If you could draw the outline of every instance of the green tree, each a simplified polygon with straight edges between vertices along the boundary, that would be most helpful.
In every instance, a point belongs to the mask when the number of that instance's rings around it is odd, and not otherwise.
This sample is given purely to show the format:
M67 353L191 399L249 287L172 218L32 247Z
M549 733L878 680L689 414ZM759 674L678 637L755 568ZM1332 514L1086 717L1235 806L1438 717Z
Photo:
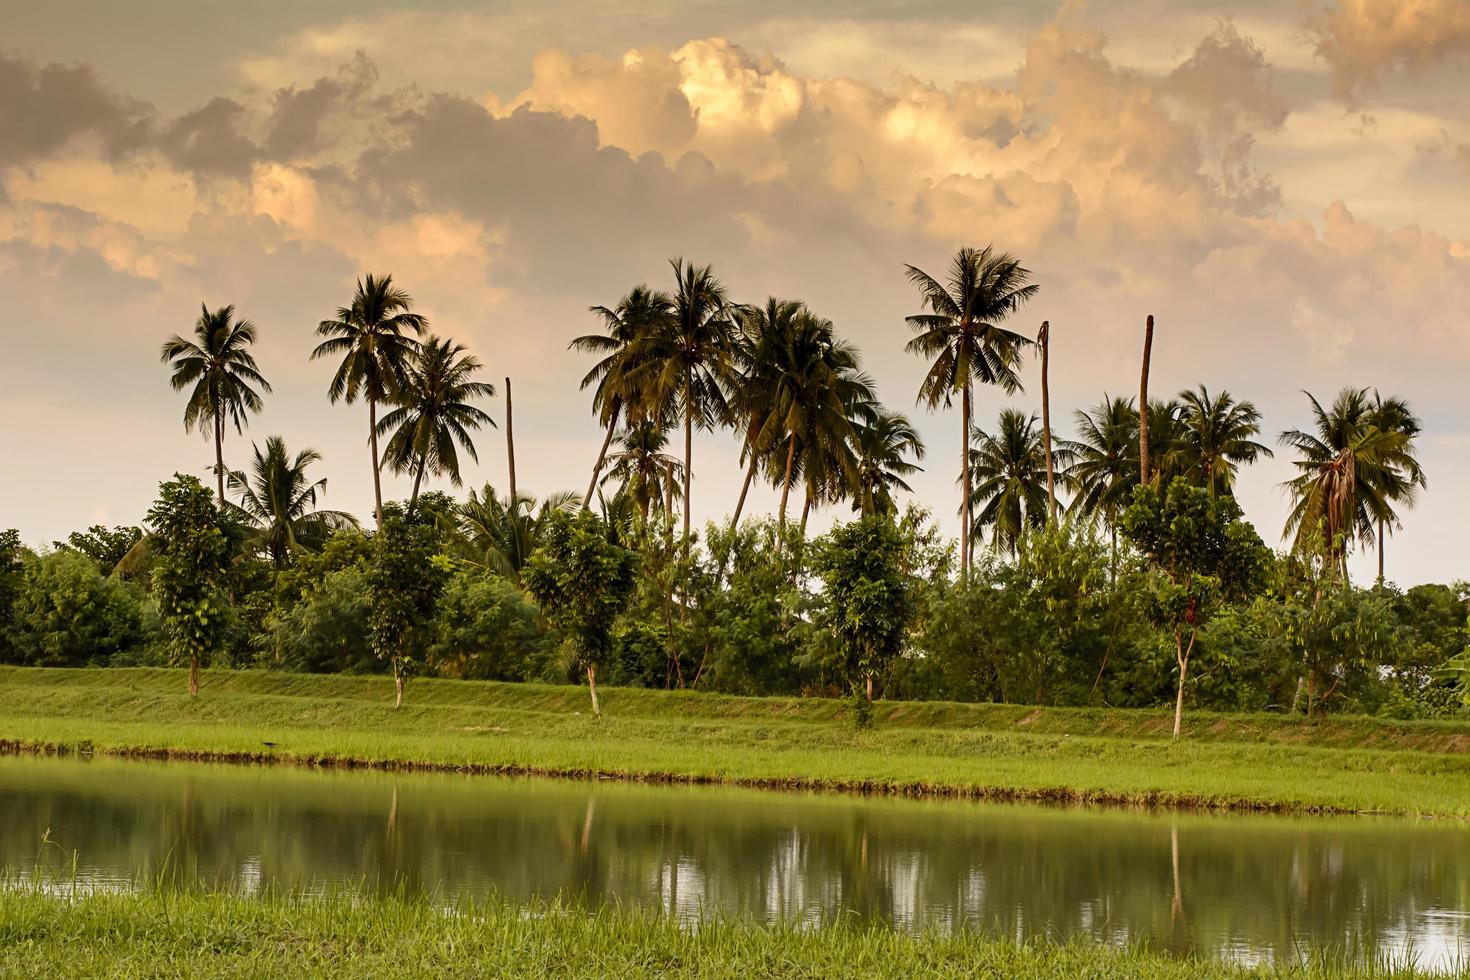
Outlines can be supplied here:
M1100 520L1107 525L1111 537L1114 567L1116 567L1117 520L1130 501L1133 488L1138 485L1138 416L1131 399L1105 396L1091 411L1077 410L1074 414L1079 439L1059 442L1060 448L1070 454L1071 464L1063 468L1064 480L1073 487L1074 496L1067 510L1069 514L1089 520Z
M281 436L267 438L265 452L255 445L250 474L237 470L230 475L230 486L241 499L236 511L256 532L252 543L256 550L268 554L276 571L283 569L292 556L304 550L318 550L333 531L357 527L356 519L344 512L318 508L317 503L326 488L327 479L311 480L307 469L322 458L315 450L306 449L291 457Z
M132 586L104 575L92 559L69 548L40 557L30 564L20 594L13 605L11 623L15 645L21 661L36 666L105 666L112 655L128 651L140 645L144 638L142 603Z
M904 349L932 361L920 388L918 400L932 409L941 404L948 408L957 394L961 400L961 453L962 515L972 514L970 460L971 404L974 383L998 385L1010 394L1022 389L1018 370L1022 351L1031 343L1030 339L999 325L1038 293L1039 285L1031 281L1031 273L1014 258L987 245L982 251L967 247L956 253L944 284L914 266L906 266L908 279L920 292L922 307L929 312L908 316L907 322L915 334ZM969 525L961 521L961 577L967 576L970 563Z
M449 558L438 550L439 537L433 525L394 506L385 509L384 522L372 539L372 549L365 576L368 610L369 635L375 655L390 665L394 679L396 708L402 705L405 682L409 674L422 665L424 654L432 640L437 605L452 566Z
M472 489L467 499L459 508L459 530L463 555L472 562L518 581L526 563L542 539L555 514L573 511L581 507L581 500L572 491L553 494L539 502L530 495L522 494L514 501L503 498L487 482L479 493Z
M310 358L341 357L328 391L332 404L344 398L349 405L362 396L369 405L369 441L371 450L376 522L381 525L384 517L380 475L377 410L379 404L396 400L405 384L409 362L418 344L410 333L421 336L427 326L427 318L411 311L412 299L406 291L393 285L391 275L379 278L369 275L359 281L351 305L338 309L335 319L321 321L315 333L324 339L313 351Z
M440 600L428 662L443 676L488 680L519 681L544 680L560 639L544 625L536 607L514 582L476 567L460 565L453 573Z
M837 643L846 677L856 696L860 684L867 702L873 699L873 677L884 672L903 647L906 629L914 613L914 599L910 583L904 571L904 544L891 519L865 518L835 527L818 550L814 565L823 580L826 620Z
M198 670L202 662L225 647L229 631L230 604L224 588L234 551L226 518L202 484L195 477L179 474L160 486L159 496L146 516L151 531L153 591L174 660L189 663L189 694L197 695L199 687Z
M628 602L637 578L637 555L611 540L605 522L588 510L574 516L561 512L554 514L537 549L523 571L526 587L550 623L563 635L578 666L586 671L594 715L601 717L596 690L597 666L607 663L613 647L613 626Z
M921 471L915 460L922 460L925 452L924 444L909 419L903 414L880 408L871 417L858 420L853 443L856 467L852 491L854 508L864 516L897 515L897 505L893 495L895 490L913 493L905 478Z
M615 483L634 502L642 520L646 522L653 507L662 508L665 500L676 500L682 494L676 481L682 477L682 462L665 451L668 443L668 433L651 419L630 424L623 434L619 450L607 458L608 468L602 484ZM673 515L664 515L671 520Z
M1048 509L1046 456L1038 419L1015 409L1005 409L1000 413L995 434L987 433L977 427L972 432L973 445L968 468L974 485L970 498L972 505L980 508L979 514L965 514L973 534L981 528L990 528L993 546L1015 555L1021 538L1028 528L1042 527L1046 522ZM1055 465L1065 472L1072 462L1070 450L1059 444L1053 453Z
M471 380L482 366L462 345L430 335L411 355L397 399L397 405L377 423L378 434L389 436L383 459L395 473L414 472L414 480L408 507L415 508L424 474L446 475L456 488L462 484L458 448L462 448L473 461L478 461L471 432L486 424L493 429L497 424L487 413L472 404L473 400L493 398L496 390L492 384Z
M79 552L94 560L104 574L110 574L143 537L142 529L135 526L121 526L110 528L103 525L92 525L86 531L70 533L66 542L57 541L52 543L57 550L68 549Z
M1180 392L1183 453L1182 476L1216 496L1233 494L1236 474L1239 467L1273 455L1269 447L1254 440L1261 432L1261 415L1252 402L1237 400L1226 390L1213 397L1202 383L1198 389Z
M7 529L0 532L0 662L14 662L17 658L13 643L12 630L14 605L20 594L24 583L25 561L30 552L21 544L18 529Z
M1135 489L1133 503L1122 517L1121 528L1126 538L1147 558L1151 569L1150 596L1156 620L1172 633L1178 674L1173 737L1177 739L1181 733L1183 700L1190 659L1199 632L1225 602L1247 598L1261 586L1271 556L1252 527L1241 519L1241 510L1231 497L1213 498L1208 491L1176 479L1163 491L1153 483Z
M161 359L172 367L171 385L175 391L190 390L184 416L185 431L197 430L213 437L216 457L215 468L219 503L224 505L226 472L223 460L224 427L227 420L234 423L238 433L243 432L246 417L261 410L260 392L270 393L271 387L260 373L250 350L257 337L256 327L249 320L236 320L234 306L228 305L212 312L202 304L201 314L194 328L194 342L173 334L161 347Z

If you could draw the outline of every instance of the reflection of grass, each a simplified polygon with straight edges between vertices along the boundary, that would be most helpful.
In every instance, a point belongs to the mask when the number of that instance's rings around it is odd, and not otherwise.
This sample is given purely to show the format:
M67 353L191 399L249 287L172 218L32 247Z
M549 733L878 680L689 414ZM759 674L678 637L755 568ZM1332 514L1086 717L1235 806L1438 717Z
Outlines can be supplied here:
M896 703L880 705L871 731L854 731L839 701L740 698L609 689L600 724L588 717L579 688L421 681L410 685L405 708L393 710L391 683L378 678L211 672L198 699L184 695L183 673L157 670L33 670L0 668L0 739L14 749L76 749L84 745L99 753L591 775L892 792L1276 809L1470 815L1470 761L1453 747L1470 725L1379 723L1366 719L1335 719L1317 726L1269 716L1197 716L1185 740L1176 744L1152 734L1161 713Z
M1140 949L1117 950L1090 944L1018 944L973 933L911 937L885 930L842 926L814 929L785 925L767 927L710 921L690 929L655 914L607 908L590 913L555 904L526 907L497 902L481 905L398 898L363 901L349 892L314 898L274 895L250 898L217 892L204 894L152 890L134 894L80 893L24 885L0 890L0 974L8 976L331 976L722 977L987 977L1070 978L1127 976L1148 979L1283 976L1306 979L1420 975L1387 961L1368 967L1349 966L1349 954L1315 954L1283 970L1250 971L1197 959L1181 959Z

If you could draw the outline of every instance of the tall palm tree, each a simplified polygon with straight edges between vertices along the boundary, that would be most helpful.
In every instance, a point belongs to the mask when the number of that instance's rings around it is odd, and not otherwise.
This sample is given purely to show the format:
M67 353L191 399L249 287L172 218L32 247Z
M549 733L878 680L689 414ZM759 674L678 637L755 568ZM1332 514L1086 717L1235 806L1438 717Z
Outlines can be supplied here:
M1295 450L1298 475L1284 484L1294 501L1283 532L1300 552L1320 548L1328 565L1346 575L1346 560L1355 539L1371 547L1379 520L1393 527L1399 520L1392 504L1413 501L1424 478L1412 448L1412 434L1399 423L1397 406L1382 416L1367 388L1343 388L1328 409L1308 392L1314 418L1313 431L1287 430L1280 435L1281 444ZM1392 427L1379 427L1380 420Z
M1401 457L1404 481L1396 487L1391 501L1413 506L1418 490L1427 488L1427 479L1415 453L1414 442L1422 431L1422 423L1405 400L1396 397L1382 398L1375 388L1373 395L1374 407L1372 423L1382 431L1404 435L1405 444ZM1377 519L1378 571L1377 578L1379 583L1383 583L1385 571L1385 536L1402 527L1402 522L1394 515L1378 514Z
M1140 476L1138 441L1139 418L1132 399L1104 395L1102 400L1089 411L1075 410L1074 417L1078 432L1077 440L1062 440L1059 447L1070 456L1071 463L1062 471L1064 480L1072 486L1075 495L1067 512L1087 520L1106 522L1111 537L1111 553L1116 563L1118 518L1129 503Z
M1021 353L1031 340L998 325L1037 293L1039 286L1030 281L1031 273L1010 255L987 246L981 250L964 247L955 256L944 284L914 266L906 266L908 279L920 292L922 308L929 311L906 318L915 333L905 350L933 360L920 389L918 399L932 409L943 403L947 408L956 394L960 397L962 438L962 515L971 513L972 482L968 447L971 428L971 396L974 383L996 384L1012 394L1021 388L1018 370ZM970 527L963 521L961 529L962 578L968 574Z
M335 319L321 321L315 333L325 339L312 351L312 360L336 355L342 358L328 390L332 404L344 398L350 404L360 396L368 402L370 442L376 519L380 526L383 518L378 441L377 405L396 399L403 385L409 361L417 346L416 336L422 335L427 326L427 318L411 311L412 299L407 292L393 285L391 275L379 278L369 275L359 281L351 305L339 308Z
M291 457L282 437L272 436L267 438L264 452L256 445L249 473L234 470L229 477L230 488L240 497L240 504L231 506L256 532L254 540L257 550L267 552L276 570L284 569L292 556L301 552L319 550L333 531L357 526L357 520L345 512L317 508L318 498L325 494L327 479L310 479L307 468L321 460L321 455L313 449L306 449Z
M894 514L897 508L892 495L895 490L913 492L904 478L922 470L913 460L923 459L925 448L921 439L908 418L900 413L880 408L870 420L856 425L853 446L856 457L856 479L852 489L854 508L864 516Z
M1189 458L1184 419L1184 405L1177 400L1171 399L1167 401L1156 399L1150 401L1146 420L1149 436L1146 457L1148 461L1148 481L1163 486L1184 474ZM1135 419L1135 426L1141 437L1143 422ZM1140 447L1140 459L1145 457Z
M682 462L664 451L669 441L667 431L651 420L643 420L625 429L621 441L621 449L608 457L608 470L602 480L602 484L617 483L620 493L626 494L635 504L642 519L646 522L653 506L662 507L666 498L677 498L680 491L671 481L682 476Z
M735 381L731 388L729 410L733 422L744 430L740 459L747 469L731 523L732 529L738 525L749 489L759 469L763 468L773 486L779 482L783 467L775 390L781 374L767 356L769 350L782 344L782 338L795 331L795 320L805 312L804 304L796 300L780 300L771 296L764 306L749 306L740 310L732 350Z
M238 433L242 433L247 414L262 410L261 392L270 393L271 386L260 373L249 349L257 337L256 327L249 320L235 320L233 305L226 305L212 312L201 303L201 314L194 327L194 342L173 334L161 347L161 360L172 367L171 385L176 392L192 385L184 416L185 431L212 432L216 453L215 472L220 503L224 505L226 472L222 450L225 421L233 421Z
M522 494L513 501L500 497L488 482L478 494L472 489L465 503L460 505L460 544L469 560L518 581L523 567L539 543L543 532L555 511L577 511L582 505L581 499L573 492L556 493L538 503L534 497Z
M684 433L683 505L683 538L688 542L691 519L692 439L694 427L710 429L730 421L728 390L734 379L734 327L731 320L733 311L724 287L709 266L697 266L678 257L671 261L677 284L670 315L627 353L634 365L629 374L629 381L646 395L654 416L682 418Z
M992 545L1015 556L1020 538L1027 528L1044 526L1047 518L1046 459L1041 429L1036 417L1014 409L1004 409L999 416L996 432L992 435L977 427L972 431L973 447L970 452L970 466L975 482L972 502L980 508L978 515L965 515L975 529L991 527ZM1069 451L1059 446L1054 452L1055 464L1066 469L1072 463Z
M457 445L477 463L478 459L471 432L485 425L495 429L496 423L487 413L470 403L495 396L493 384L471 380L481 369L480 362L458 343L431 335L411 353L395 407L378 421L377 434L389 436L382 460L395 472L415 472L409 507L415 507L425 472L448 476L455 487L462 483Z
M604 324L607 333L580 336L571 341L568 348L600 355L599 359L581 381L582 389L594 384L593 407L606 431L583 502L589 502L605 461L610 444L624 414L636 415L640 422L648 409L647 400L637 386L634 358L646 350L648 336L666 328L673 311L673 301L668 295L637 285L613 307L597 306L589 308Z
M1209 491L1212 496L1232 496L1237 467L1273 455L1271 449L1254 439L1261 432L1261 414L1250 401L1238 401L1226 390L1213 398L1202 383L1196 390L1180 392L1182 433L1182 476Z

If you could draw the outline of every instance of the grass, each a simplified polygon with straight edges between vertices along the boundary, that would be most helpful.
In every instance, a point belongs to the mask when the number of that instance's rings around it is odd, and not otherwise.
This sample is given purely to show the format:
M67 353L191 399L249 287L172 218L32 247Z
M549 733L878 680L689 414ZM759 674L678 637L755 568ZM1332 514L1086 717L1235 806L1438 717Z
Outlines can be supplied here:
M1188 717L1185 740L1167 739L1167 712L892 702L878 704L874 729L855 731L842 702L821 699L749 698L622 689L605 691L603 720L589 717L583 688L424 680L411 682L403 709L391 708L391 683L383 678L206 671L201 696L189 699L181 671L149 669L46 670L0 667L0 745L13 751L87 751L117 755L549 774L937 795L1313 812L1367 812L1460 817L1470 815L1470 723L1389 723L1356 717L1311 722L1295 718L1198 714Z
M592 913L554 903L528 907L499 902L442 904L404 897L364 900L349 892L315 897L157 891L82 894L23 885L0 889L0 977L145 977L333 976L418 977L500 976L661 978L828 977L1137 978L1153 980L1265 977L1322 978L1417 977L1425 974L1389 963L1356 964L1352 956L1313 953L1302 962L1256 969L1138 949L1114 949L1089 943L1018 943L970 932L908 936L890 931L835 925L817 930L790 925L760 926L710 920L689 928L654 914L607 907Z

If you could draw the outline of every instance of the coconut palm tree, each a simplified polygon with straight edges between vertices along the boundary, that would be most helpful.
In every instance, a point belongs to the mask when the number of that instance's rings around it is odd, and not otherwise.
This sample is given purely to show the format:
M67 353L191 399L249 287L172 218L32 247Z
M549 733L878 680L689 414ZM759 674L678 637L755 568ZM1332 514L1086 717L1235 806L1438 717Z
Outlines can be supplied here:
M379 278L369 275L359 281L351 305L339 308L335 319L321 321L315 333L325 339L312 351L311 360L340 355L341 361L327 391L333 404L344 398L349 405L362 396L369 405L369 440L371 452L376 522L381 525L383 517L377 413L379 403L396 400L405 380L409 361L428 322L425 317L411 311L412 299L407 292L393 285L391 275Z
M880 407L869 420L855 425L854 451L856 458L856 480L851 489L854 509L864 516L892 514L898 509L892 495L895 490L913 492L904 478L922 470L913 460L922 459L926 449L907 416Z
M1172 399L1167 401L1155 399L1150 401L1147 416L1149 439L1147 450L1149 481L1163 487L1174 479L1183 476L1189 460L1183 403ZM1141 431L1140 422L1135 418L1135 430Z
M414 480L409 503L410 511L416 506L424 474L447 475L454 487L462 484L458 451L461 447L472 460L479 462L471 434L485 424L494 429L497 423L485 412L471 403L475 400L495 397L493 384L471 380L481 369L480 362L458 343L431 335L411 353L403 381L397 393L397 406L378 421L377 433L389 437L382 459L395 473L414 471Z
M683 538L689 540L691 517L692 441L694 427L710 429L730 421L728 390L735 380L733 309L724 287L709 266L698 266L675 257L671 262L677 285L670 314L627 352L633 366L628 374L629 383L647 395L650 416L681 418L684 432L683 505Z
M201 314L194 327L194 342L173 334L161 347L161 360L172 367L171 385L176 392L192 386L184 415L185 430L212 434L216 453L215 469L219 501L224 505L226 473L222 451L225 423L228 418L242 434L247 414L262 410L261 392L270 393L271 386L260 373L249 349L257 337L256 327L249 320L235 320L233 305L226 305L212 312L201 303Z
M1383 431L1403 435L1406 442L1400 459L1404 478L1401 485L1396 487L1390 503L1401 503L1412 507L1416 500L1418 490L1427 488L1427 479L1415 453L1414 442L1422 430L1422 424L1405 400L1396 397L1382 398L1375 388L1373 395L1374 409L1373 424ZM1385 535L1403 527L1396 514L1377 514L1378 582L1383 583L1385 570Z
M732 529L738 525L748 492L758 470L762 468L772 485L778 484L783 467L775 390L779 380L779 372L765 354L783 342L782 338L795 330L795 320L805 312L804 304L795 300L781 300L771 297L764 306L748 306L740 311L732 352L736 382L732 385L729 406L733 422L744 430L740 459L747 469L731 523Z
M302 552L319 550L333 531L357 526L357 520L345 512L317 508L319 497L325 494L327 479L311 480L308 468L321 460L320 454L312 449L304 450L291 457L282 437L272 436L266 440L265 449L255 446L249 474L243 471L233 471L229 478L230 488L240 497L240 503L231 507L255 530L254 543L256 550L268 553L276 570L284 568L293 556Z
M1075 410L1074 417L1078 432L1077 440L1060 440L1059 447L1070 456L1071 464L1063 470L1063 479L1073 487L1074 495L1068 513L1089 521L1103 521L1110 533L1112 568L1116 568L1118 518L1129 503L1140 476L1138 437L1139 418L1132 399L1105 395L1090 411Z
M651 420L643 420L625 429L620 441L622 448L608 457L608 469L602 480L603 484L617 484L620 494L626 494L634 503L642 520L646 522L654 505L663 508L666 498L676 499L681 491L673 481L682 477L682 462L664 451L669 441L667 431Z
M652 334L665 329L673 312L673 300L666 295L641 284L632 289L614 307L596 306L589 308L604 324L607 333L579 336L569 344L569 348L601 356L581 382L582 389L594 384L593 408L606 431L583 502L589 502L619 423L626 413L642 421L649 407L643 393L636 387L633 357L647 348L647 338Z
M1321 548L1328 565L1346 575L1346 561L1354 540L1372 546L1379 520L1392 527L1400 520L1392 505L1396 502L1412 503L1424 477L1412 450L1412 433L1405 428L1397 405L1381 415L1379 405L1366 388L1343 388L1328 409L1308 392L1314 419L1313 431L1287 430L1280 435L1280 442L1298 454L1293 464L1299 474L1284 484L1294 501L1283 532L1299 552Z
M977 427L972 432L973 447L970 452L970 467L975 483L971 501L980 509L978 514L966 515L974 530L990 527L992 546L1016 554L1019 541L1027 528L1044 526L1047 518L1046 457L1040 425L1036 417L1014 409L1001 410L995 434L989 434ZM1054 452L1055 465L1065 470L1072 464L1070 452L1059 445Z
M957 394L961 402L962 454L962 515L971 513L972 480L970 470L971 397L974 383L994 384L1013 394L1022 388L1018 370L1022 350L1032 341L999 325L1037 293L1039 287L1014 257L988 246L983 249L963 248L953 258L947 278L943 283L914 266L906 266L908 280L919 290L922 308L928 311L906 318L915 335L906 346L906 351L926 357L932 362L919 391L918 400L932 409L941 404L949 407ZM967 575L969 558L969 525L961 522L961 576Z
M1202 383L1198 389L1180 392L1182 433L1182 477L1207 489L1212 496L1232 496L1237 467L1274 455L1271 449L1253 438L1261 432L1261 414L1250 401L1238 401L1226 390L1213 398Z
M555 493L540 502L528 495L519 495L514 502L499 496L488 482L478 494L472 489L465 503L460 506L461 547L470 561L519 581L521 570L540 541L542 533L556 511L577 511L582 505L581 499L573 492Z

